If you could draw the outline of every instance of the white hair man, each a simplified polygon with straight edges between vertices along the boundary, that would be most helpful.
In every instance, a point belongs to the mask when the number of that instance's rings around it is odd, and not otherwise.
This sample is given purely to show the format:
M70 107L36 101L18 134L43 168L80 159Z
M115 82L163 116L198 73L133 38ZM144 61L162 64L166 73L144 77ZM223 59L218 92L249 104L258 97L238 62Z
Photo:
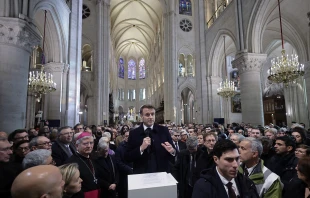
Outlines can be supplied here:
M263 162L260 158L263 151L263 147L261 142L257 139L252 137L248 137L241 141L239 145L240 160L242 164L239 169L239 172L253 181L256 186L258 192L260 197L282 197L282 192L283 184L282 184L279 176L264 166Z

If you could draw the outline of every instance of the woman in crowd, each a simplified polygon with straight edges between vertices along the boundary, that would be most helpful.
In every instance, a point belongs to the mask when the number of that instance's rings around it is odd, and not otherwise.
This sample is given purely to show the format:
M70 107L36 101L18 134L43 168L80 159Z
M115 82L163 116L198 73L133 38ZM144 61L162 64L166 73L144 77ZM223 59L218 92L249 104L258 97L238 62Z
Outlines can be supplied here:
M295 152L295 156L300 159L300 158L304 157L308 155L309 157L310 147L304 144L299 144L296 148Z
M69 164L65 164L59 167L61 173L63 177L63 181L65 182L63 190L63 198L70 198L75 196L73 195L81 191L81 184L83 180L80 177L80 172L78 168L78 164L76 163L71 163Z
M15 146L13 147L15 156L14 157L14 162L17 163L21 164L24 158L30 151L29 145L29 141L27 140L24 140L20 141L13 145Z
M296 127L292 129L292 135L295 139L296 145L297 146L300 144L306 144L308 145L307 141L306 132L304 128L300 127Z
M310 157L308 156L300 158L296 168L297 172L298 179L292 179L287 187L284 192L284 198L293 198L291 197L298 198L306 198L310 196L310 189L309 191L310 185Z

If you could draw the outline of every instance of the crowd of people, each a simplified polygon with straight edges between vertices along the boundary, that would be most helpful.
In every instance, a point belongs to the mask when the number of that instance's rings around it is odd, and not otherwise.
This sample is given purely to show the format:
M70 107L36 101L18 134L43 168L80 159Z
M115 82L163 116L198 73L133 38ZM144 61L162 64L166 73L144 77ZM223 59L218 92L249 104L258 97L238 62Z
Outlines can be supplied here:
M18 129L10 133L0 132L0 197L27 198L47 197L100 198L128 198L127 175L134 174L161 172L170 172L178 182L178 198L200 198L207 197L222 198L270 197L274 198L287 197L302 198L310 196L310 144L309 135L302 124L293 123L291 127L279 127L272 124L264 126L254 126L244 123L235 123L225 126L217 123L207 124L198 124L176 125L172 123L166 124L155 124L155 108L151 105L145 105L140 108L141 123L134 125L130 123L107 126L85 126L77 123L74 127L67 126L56 128L45 126L39 130L31 129Z

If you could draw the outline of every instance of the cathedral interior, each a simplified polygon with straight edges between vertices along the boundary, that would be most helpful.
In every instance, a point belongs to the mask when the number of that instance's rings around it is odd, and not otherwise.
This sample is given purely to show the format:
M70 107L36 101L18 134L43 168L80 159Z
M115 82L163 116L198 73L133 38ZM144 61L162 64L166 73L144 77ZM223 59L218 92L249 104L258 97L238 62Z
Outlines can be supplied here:
M77 123L92 125L132 122L139 122L139 109L144 104L152 104L156 109L156 119L158 123L171 122L178 124L198 123L205 124L217 121L225 123L240 123L289 125L293 122L305 123L309 129L309 113L310 107L307 101L310 96L310 1L304 0L142 0L1 0L0 5L0 92L1 130L10 132L18 128L29 128L37 126L43 120L48 120L51 126L73 126ZM297 54L299 63L304 73L289 83L276 83L269 79L273 59L280 56L284 48L287 55ZM38 86L29 90L31 77L41 73L52 82L48 89L38 92ZM233 97L224 98L217 94L222 82L231 81L235 90Z

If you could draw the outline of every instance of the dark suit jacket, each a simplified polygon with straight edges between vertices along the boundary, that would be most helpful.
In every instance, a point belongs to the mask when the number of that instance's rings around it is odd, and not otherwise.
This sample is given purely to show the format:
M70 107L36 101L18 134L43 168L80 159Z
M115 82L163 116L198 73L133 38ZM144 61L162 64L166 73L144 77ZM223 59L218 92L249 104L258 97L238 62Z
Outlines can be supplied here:
M59 140L56 140L52 146L52 155L53 159L56 163L56 166L60 166L64 164L67 159L69 159L69 154L68 149L64 146L63 142L62 144ZM74 145L70 144L70 148L73 154L76 152L76 149Z
M133 130L129 133L129 137L127 145L127 151L125 155L126 160L133 162L133 174L148 173L148 166L150 159L150 154L147 149L146 149L141 156L140 150L140 146L142 145L143 140L146 136L144 130L142 123L139 127ZM169 161L174 160L174 156L173 156L168 152L165 149L160 143L168 142L174 147L172 140L167 127L164 127L157 124L154 124L152 132L150 136L152 140L151 141L151 145L150 147L155 154L155 159L150 162L152 163L156 163L157 170L151 172L170 172Z

